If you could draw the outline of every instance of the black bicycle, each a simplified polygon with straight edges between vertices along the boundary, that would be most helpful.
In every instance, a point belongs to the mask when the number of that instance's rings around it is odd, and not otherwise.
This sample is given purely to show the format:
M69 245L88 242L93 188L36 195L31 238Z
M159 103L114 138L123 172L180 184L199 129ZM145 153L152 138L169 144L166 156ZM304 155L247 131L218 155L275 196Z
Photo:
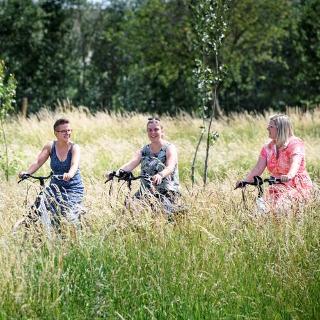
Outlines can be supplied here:
M132 181L143 179L148 189L152 189L152 181L150 176L148 175L143 175L135 176L130 172L123 170L119 170L118 173L116 171L112 171L109 175L108 179L104 182L106 183L114 180L114 178L117 178L119 182L123 180L125 184L126 182L129 189L130 191L132 187ZM112 185L111 183L109 194L111 194Z
M272 176L269 177L264 179L259 176L254 176L254 177L252 182L245 181L241 181L235 189L241 188L242 190L242 200L246 209L248 209L246 198L245 190L246 186L253 186L257 188L258 192L256 199L257 213L262 214L267 213L269 211L263 196L264 196L264 190L263 186L265 183L269 186L271 186L277 184L282 184L282 182L280 178L276 178Z
M143 206L145 205L149 207L154 211L165 212L168 216L172 216L172 214L180 213L186 210L183 206L175 204L176 200L175 195L170 193L164 194L159 193L154 186L150 175L143 175L135 176L131 173L123 170L119 170L118 172L114 171L110 173L108 178L105 182L113 181L116 177L119 182L123 181L123 185L119 188L117 196L117 203L118 201L119 192L124 184L127 184L129 191L125 197L125 207L130 209L130 204L132 203L132 199L135 199L142 201ZM142 188L142 192L137 192L133 198L131 197L130 192L132 188L132 181L136 180L143 180ZM111 196L112 190L112 183L109 190L109 196Z

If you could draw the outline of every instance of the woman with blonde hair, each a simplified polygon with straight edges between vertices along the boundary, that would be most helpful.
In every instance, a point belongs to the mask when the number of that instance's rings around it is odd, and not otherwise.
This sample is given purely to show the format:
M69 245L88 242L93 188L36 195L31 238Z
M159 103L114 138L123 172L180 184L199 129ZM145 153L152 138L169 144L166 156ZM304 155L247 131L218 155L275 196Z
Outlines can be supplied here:
M305 149L303 141L294 135L292 125L288 116L281 114L277 114L270 117L267 128L270 140L267 144L262 147L259 158L255 166L248 174L244 181L252 182L255 176L260 176L264 171L267 168L271 176L281 179L281 184L272 185L269 189L266 200L270 202L273 207L281 208L285 208L294 201L302 201L309 198L313 185L311 180L306 170ZM237 181L236 187L240 186L241 181Z

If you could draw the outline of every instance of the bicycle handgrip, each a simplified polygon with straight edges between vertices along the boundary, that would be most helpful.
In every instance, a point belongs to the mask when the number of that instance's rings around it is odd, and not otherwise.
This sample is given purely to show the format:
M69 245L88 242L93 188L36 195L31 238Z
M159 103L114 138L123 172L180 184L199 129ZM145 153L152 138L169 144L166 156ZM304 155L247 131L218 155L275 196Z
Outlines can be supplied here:
M240 181L238 185L238 186L234 187L236 188L234 189L243 188L247 185L259 186L263 184L263 181L261 177L259 176L254 176L253 179L255 181L251 182L245 181Z
M28 179L31 175L29 174L23 174L22 176L21 174L20 180L17 182L19 183L23 181L24 180Z
M63 180L63 175L52 175L53 178L59 180Z
M116 171L113 171L109 173L109 176L105 182L106 183L112 180L113 180L114 177L116 177Z
M245 181L240 181L239 184L233 189L235 190L239 188L243 188L249 183Z

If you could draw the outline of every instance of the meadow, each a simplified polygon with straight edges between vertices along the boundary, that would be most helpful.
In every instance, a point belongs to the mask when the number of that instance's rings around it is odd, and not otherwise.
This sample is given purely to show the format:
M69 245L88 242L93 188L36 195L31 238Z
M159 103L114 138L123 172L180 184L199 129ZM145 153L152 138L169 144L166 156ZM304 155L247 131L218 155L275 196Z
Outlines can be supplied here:
M249 209L243 206L241 192L234 189L235 182L244 176L257 159L261 147L267 140L267 124L269 115L235 115L215 121L213 127L219 134L219 138L211 149L209 163L209 183L203 189L202 176L205 148L201 146L196 167L196 184L192 187L190 176L191 164L202 121L185 114L175 118L162 117L167 139L178 147L182 199L188 210L173 223L148 209L138 212L125 211L123 205L123 193L117 198L114 193L110 195L103 175L105 171L117 168L129 159L137 149L147 143L146 128L147 115L135 114L121 115L102 113L93 115L79 111L58 111L54 113L43 110L29 118L11 118L5 125L8 143L10 178L8 183L1 170L0 179L0 319L267 319L320 319L320 198L317 187L312 202L282 216L253 217L255 191L247 192ZM62 115L72 120L73 140L81 146L81 169L86 189L86 227L76 235L70 231L64 239L43 240L41 244L12 235L12 225L25 213L25 204L31 203L37 188L31 183L17 184L16 173L27 168L45 143L53 139L52 124ZM296 134L305 141L308 171L316 185L320 183L320 109L310 113L290 112ZM46 164L37 173L47 174L50 167ZM3 155L0 161L2 169L4 165ZM132 187L137 190L138 182Z

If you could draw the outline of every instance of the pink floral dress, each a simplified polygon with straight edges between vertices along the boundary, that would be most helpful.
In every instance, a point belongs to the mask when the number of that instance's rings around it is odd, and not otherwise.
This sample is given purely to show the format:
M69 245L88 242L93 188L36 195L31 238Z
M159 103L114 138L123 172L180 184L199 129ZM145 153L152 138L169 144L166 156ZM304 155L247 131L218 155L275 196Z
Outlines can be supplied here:
M278 155L277 152L276 146L272 141L264 146L259 155L266 160L268 170L271 176L278 178L282 175L287 175L290 169L294 166L296 172L293 178L289 181L285 183L271 186L268 191L267 198L268 199L279 204L289 201L294 200L302 201L308 198L313 187L312 182L305 168L305 150L303 141L295 136L292 136L286 145L278 150ZM293 160L292 159L294 155L298 155Z

